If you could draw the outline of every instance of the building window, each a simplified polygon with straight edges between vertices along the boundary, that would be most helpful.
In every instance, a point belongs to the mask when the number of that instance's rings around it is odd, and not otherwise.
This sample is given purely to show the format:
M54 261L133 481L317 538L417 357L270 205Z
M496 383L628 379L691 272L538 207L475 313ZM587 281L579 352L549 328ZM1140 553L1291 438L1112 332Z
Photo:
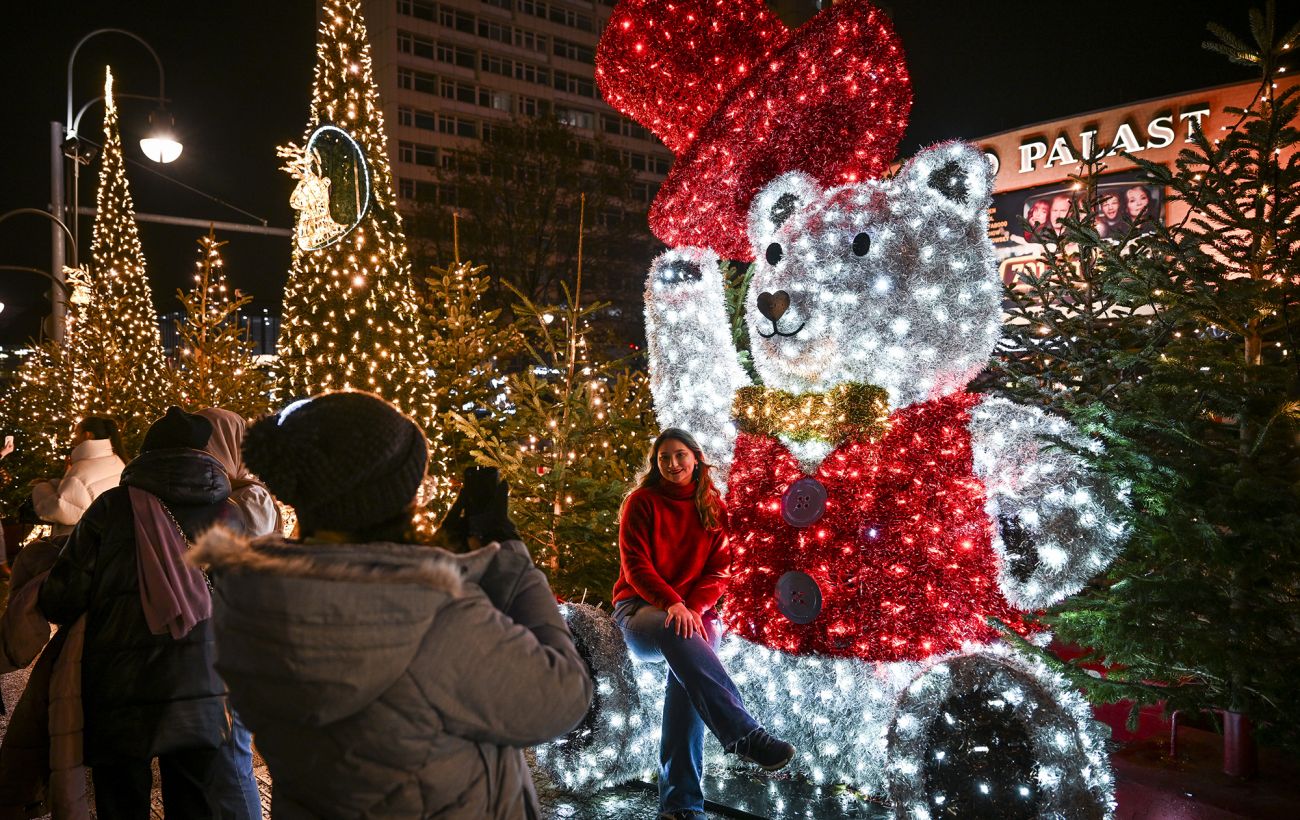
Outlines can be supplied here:
M479 37L493 41L508 44L512 43L512 36L513 28L508 25L481 19L478 22L477 33Z
M668 175L671 162L666 158L654 156L649 156L647 166L650 172L661 175Z
M595 90L593 80L559 71L554 71L554 89L586 97L594 98Z
M399 177L398 191L399 197L423 203L433 204L437 203L439 191L436 183Z
M553 22L583 31L589 32L594 31L594 25L592 17L558 6L550 6L548 19Z
M405 31L398 31L398 38L399 51L426 59L435 59L435 46L433 41Z
M478 125L476 121L466 118L444 115L438 115L438 130L442 133L463 137L474 138L478 137Z
M528 117L536 117L539 113L539 101L535 98L521 95L518 100L518 114Z
M510 10L512 8L513 4L512 0L483 0L484 4L506 10Z
M400 141L398 154L400 162L405 163L433 167L437 166L437 152L435 147L420 144Z
M603 118L603 129L606 133L646 140L652 139L650 133L643 127L625 118L607 114Z
M532 64L521 61L515 61L513 68L513 78L541 85L549 85L550 81L549 70Z
M553 44L553 53L557 56L583 63L594 64L594 51L589 47L555 37Z
M444 7L439 7L438 12L438 22L444 27L471 34L476 32L476 21L473 15L466 14L458 10Z
M545 19L547 18L547 4L538 0L518 0L517 8L520 12Z
M435 20L437 15L437 4L429 0L398 0L398 12L403 15L430 21Z
M436 57L438 61L469 69L474 69L476 61L476 54L473 50L467 49L444 43L437 43Z
M398 88L429 94L438 94L438 76L403 67L399 67L398 72Z
M564 108L557 107L556 112L557 119L561 122L571 127L587 129L589 130L594 129L595 119L594 113L578 109Z
M406 107L398 107L398 122L400 126L413 127L431 131L438 131L436 117L434 113Z
M496 74L503 76L511 76L513 61L508 59L486 53L482 53L480 57L480 69L485 72Z
M547 49L547 40L546 36L534 32L521 29L514 29L513 34L512 44L518 47L540 53L546 53Z

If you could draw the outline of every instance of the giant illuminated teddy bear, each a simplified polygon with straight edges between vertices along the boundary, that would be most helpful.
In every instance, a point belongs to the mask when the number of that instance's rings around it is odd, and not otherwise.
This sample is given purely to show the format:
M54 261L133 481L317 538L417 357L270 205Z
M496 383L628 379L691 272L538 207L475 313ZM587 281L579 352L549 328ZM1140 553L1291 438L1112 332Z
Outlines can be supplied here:
M722 610L729 632L720 651L755 718L800 748L795 767L819 782L844 782L891 797L900 816L1104 817L1113 809L1113 786L1104 748L1085 702L1046 667L1002 643L992 618L1037 640L1019 615L1071 595L1113 558L1124 533L1116 518L1117 498L1087 468L1078 450L1095 447L1061 420L999 398L965 392L1000 338L1001 288L986 227L993 173L975 147L953 142L922 151L888 180L871 163L896 145L901 126L894 122L868 139L821 139L818 159L759 146L760 168L738 158L704 222L686 211L655 228L666 240L685 233L710 247L676 247L655 260L645 294L650 366L658 423L692 430L727 483L734 576ZM632 664L609 618L585 607L569 607L567 616L597 676L596 706L576 734L539 752L539 761L570 787L587 788L637 775L653 762L663 669ZM864 108L898 112L901 56L884 16L860 0L845 0L819 16L742 72L788 65L791 51L810 64L828 50L863 74L824 78L833 92L851 84L875 99ZM635 27L660 32L679 14L708 27L715 2L620 3L610 24L626 53L666 54ZM758 386L745 373L731 334L718 249L728 257L756 260L743 309ZM767 99L761 85L753 92L731 90L697 131L742 157L756 130L716 130L718 118L733 126ZM806 102L819 86L803 65L777 90ZM758 29L772 26L755 3L735 3ZM707 50L688 25L667 39ZM678 163L709 150L696 143L680 149ZM671 198L688 186L669 178L664 190ZM755 190L753 179L764 170L777 171Z

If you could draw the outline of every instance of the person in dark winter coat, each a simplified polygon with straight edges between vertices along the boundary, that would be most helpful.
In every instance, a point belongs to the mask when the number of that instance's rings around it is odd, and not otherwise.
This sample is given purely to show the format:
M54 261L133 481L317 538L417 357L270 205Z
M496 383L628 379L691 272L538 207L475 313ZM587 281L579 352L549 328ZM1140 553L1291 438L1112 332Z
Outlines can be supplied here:
M213 529L200 541L193 558L209 565L214 579L218 668L230 687L232 703L254 734L273 781L272 814L278 820L314 818L469 818L536 819L540 811L522 749L566 733L585 716L592 694L592 683L542 573L534 567L507 514L506 486L490 475L491 492L457 502L453 529L489 544L462 555L408 542L415 498L426 472L427 442L417 425L380 398L364 392L334 392L300 402L249 427L243 452L249 468L297 512L302 540L268 536L251 541Z
M148 817L152 784L151 759L158 758L166 816L194 820L220 816L210 796L219 750L230 734L225 689L214 668L215 650L210 620L211 600L203 575L182 560L186 544L228 513L230 485L221 464L202 451L212 431L209 421L173 407L147 431L139 456L123 470L120 486L105 491L90 505L55 562L38 595L38 609L52 623L67 625L86 615L82 671L85 761L91 767L99 819Z

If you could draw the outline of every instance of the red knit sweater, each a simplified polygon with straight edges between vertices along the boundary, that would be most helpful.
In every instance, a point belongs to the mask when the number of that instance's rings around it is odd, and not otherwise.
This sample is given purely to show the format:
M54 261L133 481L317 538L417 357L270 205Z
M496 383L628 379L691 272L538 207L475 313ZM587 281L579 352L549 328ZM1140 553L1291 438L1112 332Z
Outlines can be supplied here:
M696 484L679 485L665 481L654 487L639 488L630 495L623 509L619 534L621 568L613 593L614 602L637 596L666 611L673 604L684 601L689 608L701 613L713 607L725 589L730 573L731 553L726 534L726 511L719 501L720 527L709 532L702 526L694 498Z

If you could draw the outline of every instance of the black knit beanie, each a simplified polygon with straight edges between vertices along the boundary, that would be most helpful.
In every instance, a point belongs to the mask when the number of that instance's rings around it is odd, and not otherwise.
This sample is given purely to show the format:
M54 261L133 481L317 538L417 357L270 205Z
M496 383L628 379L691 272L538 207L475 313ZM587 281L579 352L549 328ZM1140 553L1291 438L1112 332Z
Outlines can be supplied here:
M187 448L201 450L208 444L213 429L211 423L200 415L187 413L177 406L170 406L162 417L153 422L147 431L140 448L141 453L168 448Z
M294 507L304 530L354 531L392 519L410 506L424 477L429 453L425 436L417 424L379 396L361 391L327 392L289 405L279 413L262 418L247 429L242 449L246 465L279 499Z

